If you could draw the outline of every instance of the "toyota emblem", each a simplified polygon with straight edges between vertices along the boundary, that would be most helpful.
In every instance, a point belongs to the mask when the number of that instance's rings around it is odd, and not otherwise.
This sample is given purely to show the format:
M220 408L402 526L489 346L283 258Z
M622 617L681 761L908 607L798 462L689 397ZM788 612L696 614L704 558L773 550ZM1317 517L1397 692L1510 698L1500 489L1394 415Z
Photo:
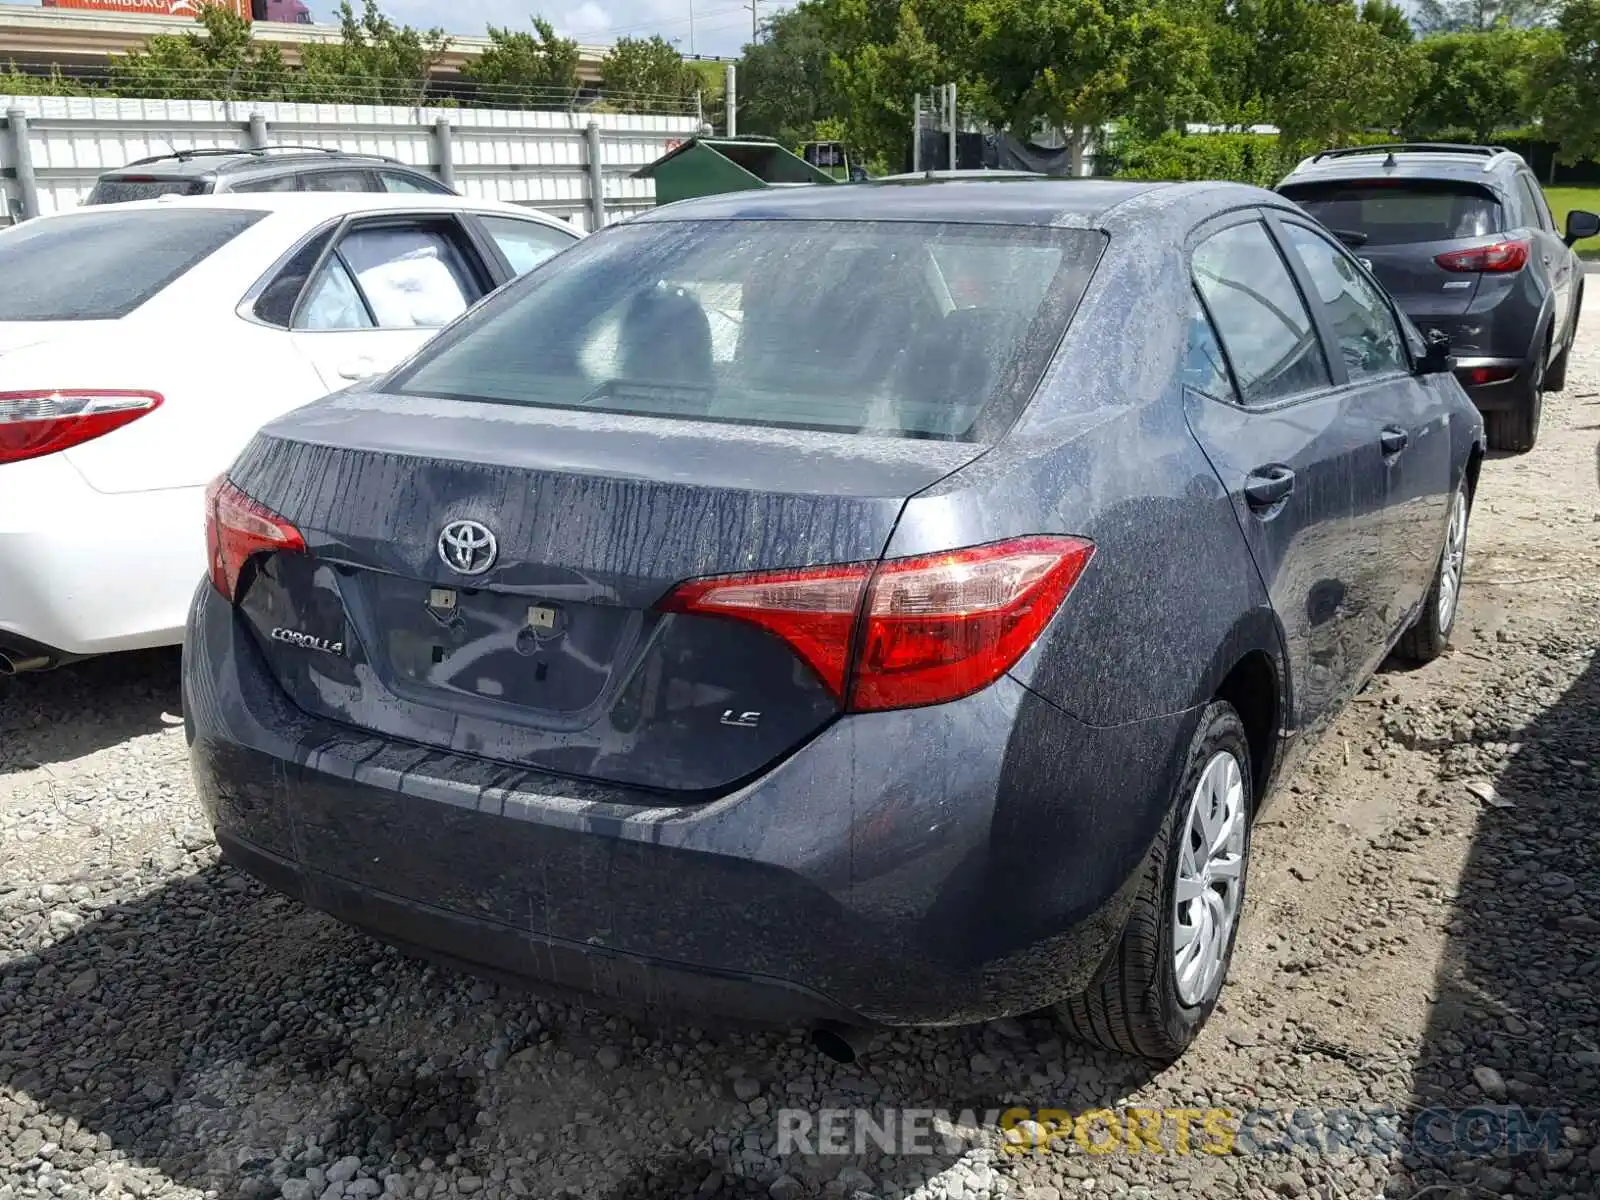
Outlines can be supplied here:
M463 575L479 575L489 570L497 560L498 548L495 536L486 526L476 521L463 519L449 522L440 533L438 541L438 553L441 560L452 570Z

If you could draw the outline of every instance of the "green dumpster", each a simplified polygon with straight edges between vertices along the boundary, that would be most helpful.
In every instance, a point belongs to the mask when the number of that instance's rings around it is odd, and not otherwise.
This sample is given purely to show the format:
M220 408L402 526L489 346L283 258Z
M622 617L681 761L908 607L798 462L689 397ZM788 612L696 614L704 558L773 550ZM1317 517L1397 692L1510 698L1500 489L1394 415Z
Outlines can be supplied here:
M636 178L654 178L656 185L656 201L659 205L695 197L752 189L834 183L833 178L770 139L692 137L634 174Z

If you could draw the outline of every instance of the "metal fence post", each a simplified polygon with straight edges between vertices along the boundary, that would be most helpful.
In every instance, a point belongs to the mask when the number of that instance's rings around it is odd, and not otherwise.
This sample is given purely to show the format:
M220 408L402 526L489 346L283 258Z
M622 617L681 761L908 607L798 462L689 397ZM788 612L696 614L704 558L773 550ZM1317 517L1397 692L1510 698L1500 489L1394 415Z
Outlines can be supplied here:
M587 164L590 218L590 233L603 228L606 222L604 196L603 168L601 150L600 128L597 122L591 120L584 129L587 148Z
M11 108L6 111L4 146L6 165L4 169L4 177L15 181L17 194L14 204L8 205L13 210L12 219L19 221L37 217L40 212L37 189L32 165L27 114L19 108Z
M439 178L448 186L455 188L455 174L453 160L453 142L452 127L448 117L440 116L434 121L433 136L435 157Z
M247 128L248 146L253 149L265 149L268 145L268 128L264 115L259 112L253 112L249 115Z

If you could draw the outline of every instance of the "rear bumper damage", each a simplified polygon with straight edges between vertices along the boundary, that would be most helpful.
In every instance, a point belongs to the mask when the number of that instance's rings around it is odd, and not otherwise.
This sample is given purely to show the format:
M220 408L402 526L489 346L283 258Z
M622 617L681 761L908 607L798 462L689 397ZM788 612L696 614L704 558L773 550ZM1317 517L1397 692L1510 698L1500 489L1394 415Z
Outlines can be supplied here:
M686 806L363 734L305 714L287 701L233 609L203 586L191 616L184 671L185 715L198 792L226 857L266 883L390 942L483 975L580 993L614 1006L704 1011L779 1023L952 1024L1035 1010L1083 989L1115 944L1168 799L1168 778L1194 720L1191 712L1106 730L1080 724L1009 678L955 704L842 718L752 783L711 802Z

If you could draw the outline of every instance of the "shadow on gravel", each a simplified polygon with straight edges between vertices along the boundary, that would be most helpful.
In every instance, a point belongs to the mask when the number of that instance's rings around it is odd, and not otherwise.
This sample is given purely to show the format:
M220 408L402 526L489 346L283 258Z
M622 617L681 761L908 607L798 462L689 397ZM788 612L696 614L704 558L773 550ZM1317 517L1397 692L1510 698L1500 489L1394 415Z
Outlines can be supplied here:
M175 648L110 655L45 672L27 674L0 682L0 776L72 759L163 727L162 713L180 714L179 649Z
M1413 1118L1433 1109L1452 1109L1451 1118L1413 1122L1420 1151L1433 1150L1432 1161L1411 1160L1411 1185L1466 1197L1506 1194L1555 1197L1600 1195L1600 655L1594 655L1570 688L1522 730L1490 730L1488 738L1514 744L1513 754L1494 781L1494 799L1481 812L1453 911L1446 950L1435 984L1435 1004L1413 1071ZM1459 773L1444 786L1464 788L1468 776ZM1475 1108L1473 1118L1454 1115Z
M177 1183L235 1200L277 1197L285 1177L356 1154L372 1176L434 1160L427 1178L472 1173L483 1197L767 1196L778 1108L924 1108L989 1112L1020 1104L1082 1109L1113 1103L1148 1080L1147 1067L1058 1043L1048 1022L882 1036L866 1064L842 1068L819 1057L794 1034L652 1030L547 1004L416 962L213 863L130 902L107 904L81 925L58 896L0 886L0 916L15 943L48 946L0 966L0 1184L37 1185L43 1160L86 1196L100 1188L111 1159L112 1181L139 1196L153 1169ZM887 1163L876 1154L781 1164L816 1194L846 1166L930 1175L953 1164L965 1146ZM734 1081L742 1071L755 1076L770 1108L756 1116ZM731 1166L756 1149L761 1181L735 1178ZM128 892L156 880L149 865L116 886ZM620 1071L596 1062L601 1044L621 1049ZM524 1191L508 1183L507 1165L529 1179ZM443 1181L401 1194L447 1194Z

